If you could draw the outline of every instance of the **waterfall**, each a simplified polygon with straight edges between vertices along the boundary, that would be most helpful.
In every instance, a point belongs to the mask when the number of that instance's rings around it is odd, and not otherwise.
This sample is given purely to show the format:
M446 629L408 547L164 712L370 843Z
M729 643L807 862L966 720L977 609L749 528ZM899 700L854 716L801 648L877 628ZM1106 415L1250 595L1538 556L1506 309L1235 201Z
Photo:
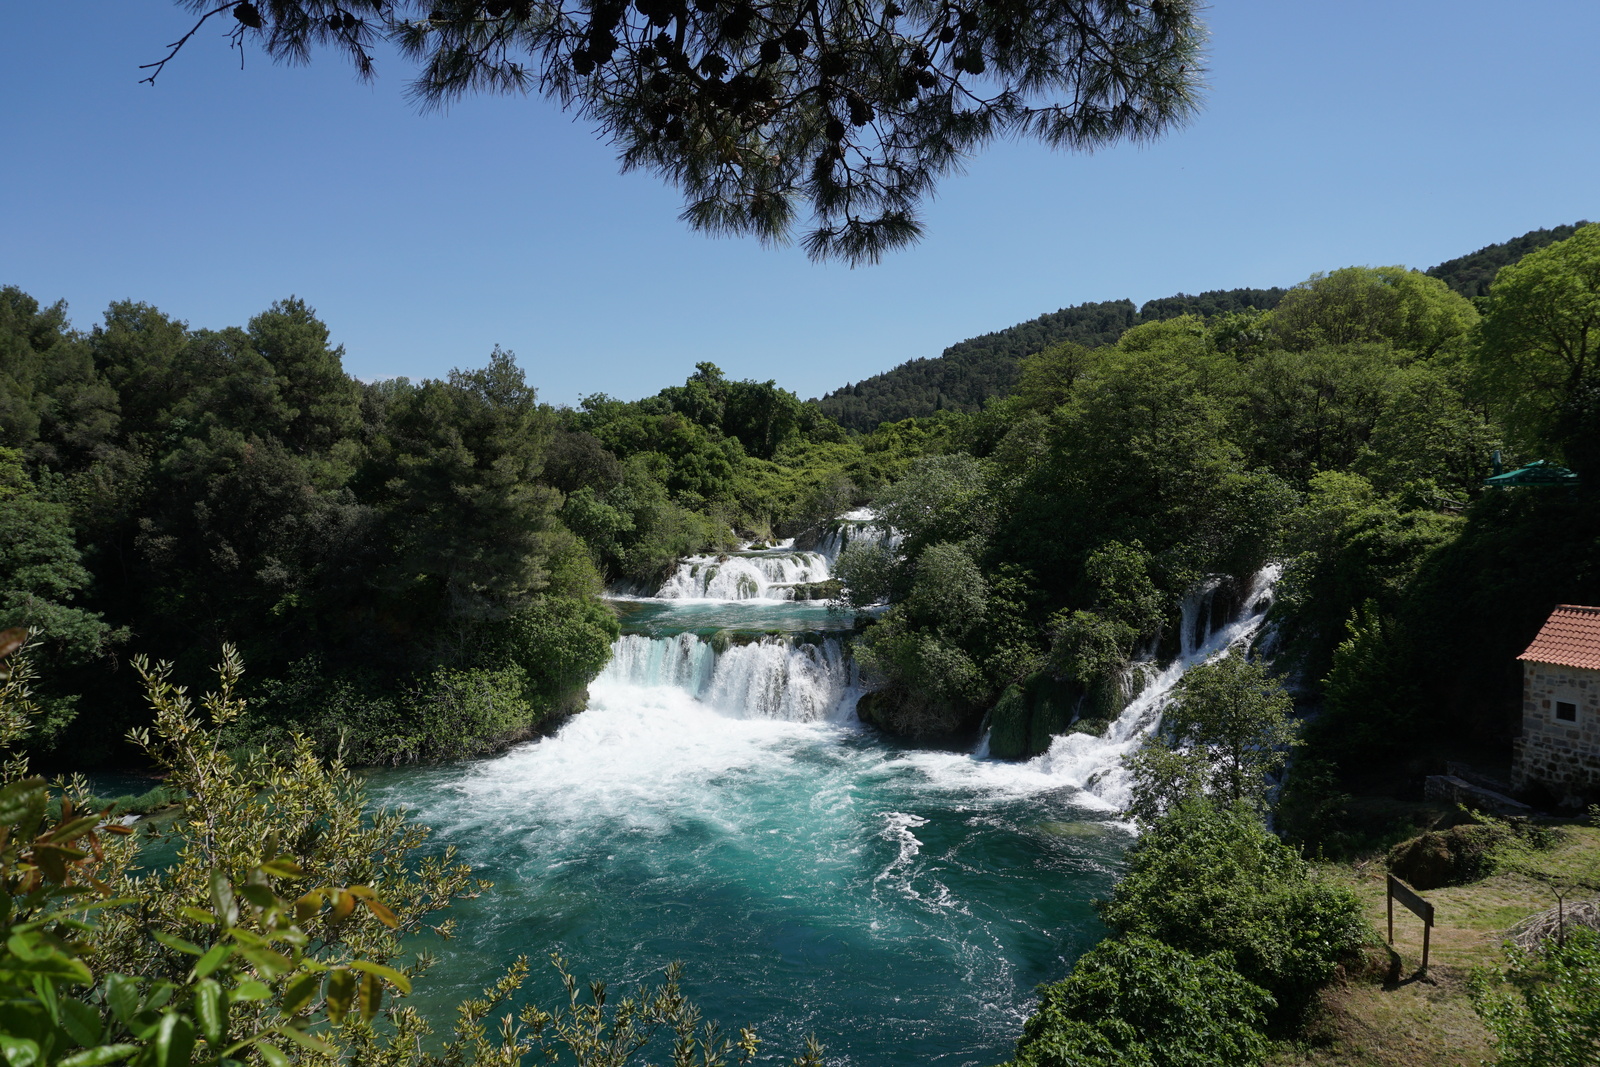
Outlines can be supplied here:
M899 536L864 510L845 514L828 525L808 548L796 548L794 541L684 559L652 597L641 598L685 621L699 611L694 602L721 602L715 633L701 625L676 633L626 633L614 643L612 660L590 688L601 704L621 707L653 694L685 699L726 719L850 725L860 684L844 640L815 633L766 634L749 640L731 636L752 623L759 605L806 599L809 585L831 579L831 565L849 544L869 540L893 549ZM917 757L928 768L939 765L937 777L955 783L977 778L1008 791L1072 790L1095 807L1121 809L1129 802L1129 782L1120 762L1158 728L1170 695L1187 670L1239 646L1248 646L1261 632L1281 567L1270 564L1244 585L1218 576L1201 581L1184 599L1174 639L1129 668L1123 686L1130 699L1100 737L1078 732L1057 735L1046 752L1021 764L991 759L986 735L971 753Z
M815 549L831 563L836 562L841 554L850 544L864 542L877 543L890 550L897 549L903 540L903 534L880 523L875 513L869 509L857 509L840 516L827 524L815 544Z
M624 687L678 689L723 715L735 718L762 718L795 721L831 720L846 716L853 707L854 671L844 644L837 636L817 639L769 636L743 643L717 641L688 633L667 637L625 634L614 643L612 660L591 686L593 692L608 691L613 694Z
M831 581L833 564L848 545L870 541L893 550L904 540L898 532L881 525L870 509L857 509L828 522L819 532L813 531L802 544L791 538L766 545L756 542L727 553L695 555L681 559L672 574L656 587L626 581L609 590L615 598L660 600L765 601L824 600L836 595L836 590L823 584Z
M793 550L790 542L784 542L776 549L746 550L720 555L692 556L681 561L675 571L652 595L661 599L764 600L790 600L796 598L796 587L826 581L831 577L828 557L819 552Z
M1057 736L1047 751L1029 762L1031 767L1049 778L1079 788L1120 810L1131 800L1129 777L1121 765L1122 757L1135 751L1160 725L1163 711L1175 687L1189 669L1233 650L1247 648L1263 627L1281 567L1273 563L1256 574L1248 584L1236 610L1218 601L1225 591L1219 578L1202 583L1185 598L1180 617L1180 653L1164 669L1151 662L1136 664L1129 671L1144 675L1145 684L1100 737L1075 732ZM1129 677L1130 689L1136 688L1136 678Z

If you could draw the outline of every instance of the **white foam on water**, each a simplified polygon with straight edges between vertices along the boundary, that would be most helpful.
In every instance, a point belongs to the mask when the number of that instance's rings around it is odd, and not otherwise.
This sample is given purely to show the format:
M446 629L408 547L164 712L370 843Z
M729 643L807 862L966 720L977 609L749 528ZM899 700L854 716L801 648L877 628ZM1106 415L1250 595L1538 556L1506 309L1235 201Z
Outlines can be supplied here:
M689 780L740 770L765 774L773 761L793 760L796 746L837 744L858 727L853 712L861 691L844 644L838 637L809 642L771 636L717 650L711 641L687 633L669 637L623 635L614 645L612 661L591 686L591 708L552 737L484 766L479 777L553 780L581 795L596 789L624 794L631 805L646 806L672 794L680 772L661 778L650 771L665 764L676 765ZM1261 629L1280 568L1272 566L1257 574L1248 588L1239 618L1208 633L1203 616L1217 583L1204 584L1187 597L1182 614L1180 655L1163 669L1140 665L1149 680L1101 736L1079 733L1059 734L1045 753L1020 763L988 758L986 736L972 752L875 747L862 754L853 771L869 778L910 778L920 789L1001 799L1064 791L1081 807L1113 819L1129 802L1129 782L1120 762L1157 729L1173 689L1189 669L1249 642ZM529 774L516 769L525 760Z
M847 717L854 707L854 673L839 637L812 641L767 637L745 643L730 643L719 653L711 642L689 632L671 637L624 635L614 643L612 660L591 686L591 695L617 683L648 691L659 688L681 691L704 706L730 718L768 718L794 721L835 720Z
M885 764L885 770L911 770L923 776L931 787L1007 798L1065 789L1077 791L1077 801L1087 808L1111 814L1124 810L1131 799L1129 779L1121 764L1122 758L1137 750L1160 725L1162 713L1178 682L1189 669L1250 643L1263 625L1281 567L1273 564L1255 575L1246 593L1242 617L1207 634L1197 634L1196 621L1217 583L1204 584L1185 600L1182 625L1183 649L1170 665L1149 677L1145 686L1100 736L1081 733L1058 734L1047 751L1027 761L1013 762L988 758L987 733L971 754L928 750L903 752ZM1150 671L1150 665L1135 665L1135 670Z
M584 807L630 824L668 818L687 796L731 775L791 774L814 753L830 750L840 777L829 788L847 792L850 774L866 780L894 779L915 791L1009 799L1046 793L1069 794L1073 804L1113 821L1129 801L1129 780L1120 762L1159 727L1163 710L1184 672L1254 638L1263 624L1280 568L1271 565L1253 577L1236 620L1217 626L1210 609L1220 581L1204 582L1185 599L1179 629L1181 654L1164 668L1137 664L1147 682L1100 737L1076 732L1056 736L1045 753L1020 763L989 758L987 734L971 753L861 745L846 754L843 740L861 730L853 712L861 691L846 643L836 636L813 640L768 636L744 642L714 642L690 632L671 636L624 635L614 643L612 660L590 687L591 707L550 737L478 766L463 788L485 798L522 792L559 793ZM782 583L827 577L829 552L795 552L785 545L723 558L699 557L684 561L661 592L662 602L689 604L695 593L751 602L757 593L782 595ZM841 551L849 536L891 537L865 509L843 516L832 525ZM888 830L914 844L914 815L894 813Z
M892 551L898 548L904 541L903 534L881 523L872 509L862 508L845 513L831 522L817 542L816 548L831 564L836 562L846 547L852 544L865 542L880 545Z
M793 597L792 586L827 581L831 576L829 557L818 551L796 551L786 548L736 554L692 556L681 561L674 572L654 594L655 598L671 600L787 600Z

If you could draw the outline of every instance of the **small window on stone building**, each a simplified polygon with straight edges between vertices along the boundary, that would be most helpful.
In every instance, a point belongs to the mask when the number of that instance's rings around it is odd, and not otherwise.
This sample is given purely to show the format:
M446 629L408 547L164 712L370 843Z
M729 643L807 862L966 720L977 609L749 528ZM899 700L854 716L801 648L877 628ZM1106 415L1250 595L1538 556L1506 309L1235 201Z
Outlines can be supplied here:
M1555 705L1555 716L1557 720L1571 722L1576 720L1576 715L1577 709L1576 704L1571 702L1557 701Z

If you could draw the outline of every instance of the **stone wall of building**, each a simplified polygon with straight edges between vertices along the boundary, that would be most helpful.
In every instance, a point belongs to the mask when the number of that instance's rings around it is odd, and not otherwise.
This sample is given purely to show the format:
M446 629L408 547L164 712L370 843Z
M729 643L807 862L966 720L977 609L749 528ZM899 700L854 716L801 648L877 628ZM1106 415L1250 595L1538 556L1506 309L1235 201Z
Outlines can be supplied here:
M1512 784L1519 789L1541 784L1548 787L1566 802L1579 804L1600 791L1600 672L1524 661L1522 734L1515 743ZM1557 702L1572 703L1576 709L1575 722L1557 719Z

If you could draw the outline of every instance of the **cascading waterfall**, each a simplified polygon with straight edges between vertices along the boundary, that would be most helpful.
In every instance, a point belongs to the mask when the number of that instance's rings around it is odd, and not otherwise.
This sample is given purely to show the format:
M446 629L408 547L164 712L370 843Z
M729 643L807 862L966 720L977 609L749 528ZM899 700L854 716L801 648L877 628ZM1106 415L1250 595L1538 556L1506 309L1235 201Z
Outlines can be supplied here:
M1144 685L1100 738L1078 732L1058 736L1047 751L1033 760L1042 775L1078 787L1106 804L1123 809L1131 799L1129 777L1121 765L1122 757L1136 750L1160 725L1162 713L1176 685L1189 669L1234 649L1248 646L1264 625L1281 567L1275 563L1258 572L1249 583L1235 617L1217 617L1216 602L1221 580L1208 580L1190 593L1183 603L1180 624L1181 649L1178 656L1163 669L1150 662L1135 664L1129 671L1141 674ZM1129 678L1130 688L1137 688L1136 679Z
M794 600L797 586L828 581L831 576L828 558L821 552L792 550L792 539L768 550L744 550L729 554L694 556L681 561L675 571L653 595L660 599L767 600Z
M609 691L620 685L678 689L718 713L729 717L848 722L861 689L843 642L835 637L806 641L792 637L764 637L716 649L716 642L689 632L668 637L623 635L613 647L613 660L593 685ZM1162 712L1176 685L1190 668L1254 640L1265 621L1282 566L1273 564L1256 573L1237 599L1228 595L1226 579L1211 576L1184 597L1178 626L1179 654L1163 667L1152 658L1130 666L1124 685L1133 696L1101 736L1079 733L1059 734L1045 753L1014 767L1019 772L1012 783L1032 789L1067 788L1081 791L1084 802L1120 811L1130 801L1128 777L1120 762L1160 726ZM721 566L746 565L732 574L758 573L766 584L758 588L774 592L775 579L826 573L830 553L834 558L853 537L875 537L885 544L892 535L877 525L871 511L848 513L829 528L830 542L809 553L794 553L787 541L776 549L729 558ZM663 599L688 599L725 590L722 572L706 573L705 562L715 557L696 557L685 562L659 595ZM968 757L975 762L990 763L986 736ZM725 596L733 601L757 596Z
M825 599L833 592L824 585L833 578L832 567L848 545L866 542L892 549L899 545L903 535L882 525L870 509L857 509L833 520L801 546L792 538L761 547L747 546L731 552L690 556L680 560L673 573L656 588L642 588L626 583L612 590L614 597L646 600L770 601Z
M736 718L765 718L799 722L836 719L853 709L853 671L843 643L839 638L764 637L746 642L730 641L719 651L718 642L689 632L669 637L653 637L636 634L622 635L613 646L613 659L590 688L609 698L621 687L668 687L681 690L720 714Z
M858 509L840 516L828 524L814 546L830 563L835 563L844 550L852 544L863 543L877 544L891 550L898 547L904 539L902 534L882 524L872 509Z

